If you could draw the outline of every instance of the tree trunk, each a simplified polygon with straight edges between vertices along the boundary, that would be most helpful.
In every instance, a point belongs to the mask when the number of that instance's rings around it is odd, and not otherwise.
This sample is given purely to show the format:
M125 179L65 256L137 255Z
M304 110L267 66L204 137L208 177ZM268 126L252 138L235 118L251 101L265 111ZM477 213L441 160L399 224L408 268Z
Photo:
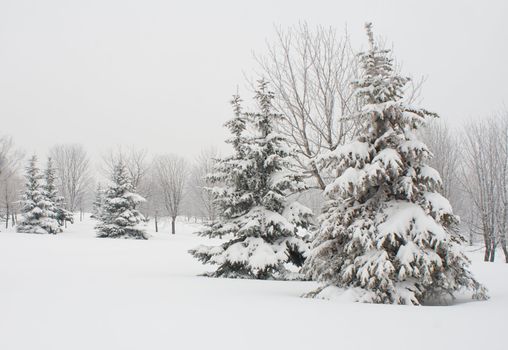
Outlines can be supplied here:
M173 234L177 233L175 231L175 225L176 217L172 217L172 224L171 222L172 230L172 234Z
M504 245L503 243L502 248L503 252L505 256L505 262L508 263L508 249L505 243Z
M508 252L507 243L506 234L503 234L502 238L501 239L501 247L503 251L505 258L505 262L508 263Z
M9 221L9 214L10 216L9 209L9 205L7 200L6 205L6 219L5 228L8 229Z
M490 257L490 262L494 262L495 260L496 249L497 243L496 245L495 239L491 239Z
M493 262L495 261L495 250L493 249L491 249L490 254L490 260L488 261Z
M490 261L491 247L490 237L484 228L484 242L485 248L484 261L486 262Z
M158 218L157 214L158 215L157 211L155 211L154 219L155 225L155 232L158 232Z
M311 172L315 178L317 182L319 187L321 190L325 190L326 186L325 182L323 180L316 165L313 162Z
M485 246L484 261L487 262L490 260L490 248L489 246Z

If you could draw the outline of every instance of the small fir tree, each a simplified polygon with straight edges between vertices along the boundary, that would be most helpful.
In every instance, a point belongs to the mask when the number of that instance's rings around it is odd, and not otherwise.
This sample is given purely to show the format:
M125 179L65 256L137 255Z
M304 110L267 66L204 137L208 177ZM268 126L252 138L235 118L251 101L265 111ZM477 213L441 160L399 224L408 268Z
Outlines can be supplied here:
M122 238L148 239L148 237L144 230L140 227L140 223L145 219L139 211L135 209L137 204L146 201L139 194L135 193L124 163L121 161L113 168L112 183L105 192L98 225L96 225L97 237Z
M329 198L321 218L321 226L312 250L303 270L309 278L325 283L323 287L308 295L323 297L335 287L354 288L359 301L378 303L412 304L417 305L428 300L441 300L461 289L472 289L474 298L486 298L486 291L473 277L468 269L469 261L460 248L462 239L457 230L458 219L453 213L448 200L438 193L441 183L440 174L426 164L431 154L424 143L417 139L416 130L425 125L426 120L436 115L425 110L409 107L402 101L404 85L409 81L394 72L392 60L389 56L389 51L376 48L370 23L367 27L370 49L359 55L364 76L354 84L357 94L364 106L356 117L362 128L354 141L339 148L325 157L327 162L332 164L340 175L326 188L325 193ZM329 285L333 288L324 291Z
M105 192L100 183L99 183L96 190L95 194L95 198L93 204L92 213L91 218L98 219L100 219L102 211L102 208L104 201Z
M308 248L299 236L300 231L304 231L311 213L309 209L288 200L289 196L306 188L301 178L290 171L291 165L290 158L292 154L284 138L273 129L281 116L273 112L272 102L273 93L268 91L266 82L261 80L255 97L259 110L255 113L243 113L239 96L233 96L232 104L235 115L225 126L231 131L232 138L226 141L233 146L233 155L216 161L213 174L209 174L208 179L219 186L212 189L220 218L200 233L210 237L227 237L228 241L218 246L201 246L189 252L203 263L217 265L217 270L209 275L217 277L251 278L264 279L289 277L285 263L292 263L298 266L303 262Z
M65 221L69 221L73 222L73 218L72 213L68 212L64 207L64 198L58 195L58 191L56 185L56 170L54 167L51 157L49 157L47 163L47 167L44 173L45 184L44 185L44 193L46 197L51 204L50 209L53 214L53 216L57 221L60 227L64 225Z
M21 203L22 220L17 227L17 232L28 233L48 233L55 234L62 231L56 220L55 205L47 195L47 191L41 182L43 178L37 165L37 158L35 155L29 160L29 164L26 169L26 180L25 191L22 196Z
M65 208L66 206L65 200L63 196L57 196L56 201L56 207L57 211L56 212L56 218L60 226L66 226L67 222L72 223L70 224L74 223L74 214L70 211Z

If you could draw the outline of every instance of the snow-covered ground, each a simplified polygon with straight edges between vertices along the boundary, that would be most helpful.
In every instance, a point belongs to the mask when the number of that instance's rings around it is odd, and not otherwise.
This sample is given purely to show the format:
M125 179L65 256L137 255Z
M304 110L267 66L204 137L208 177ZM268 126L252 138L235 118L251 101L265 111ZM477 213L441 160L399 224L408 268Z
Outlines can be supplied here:
M187 250L209 240L192 235L197 226L178 222L176 236L169 235L169 226L164 227L148 241L101 239L95 238L92 220L77 223L58 236L0 232L0 350L25 349L72 350L123 349L345 349L505 349L506 315L508 311L508 263L482 263L480 250L471 254L475 276L489 288L491 300L478 303L462 297L452 306L409 307L352 303L346 299L331 301L299 298L314 287L314 283L217 279L196 276L208 269L188 255Z

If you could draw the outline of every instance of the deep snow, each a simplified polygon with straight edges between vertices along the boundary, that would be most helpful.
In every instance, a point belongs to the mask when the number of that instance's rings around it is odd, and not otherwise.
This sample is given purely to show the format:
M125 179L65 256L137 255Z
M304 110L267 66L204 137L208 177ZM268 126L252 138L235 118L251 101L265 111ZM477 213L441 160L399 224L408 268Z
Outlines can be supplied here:
M434 306L416 307L351 303L347 296L332 301L299 298L317 285L309 282L291 282L215 279L197 276L208 269L190 256L186 251L200 244L209 244L210 240L192 235L198 226L178 222L176 236L169 235L169 226L165 226L148 241L96 238L91 219L70 226L65 232L55 236L0 232L0 350L25 349L71 350L78 349L236 349L397 349L502 349L508 309L508 263L482 263L480 250L471 254L475 276L489 288L491 299L483 302L472 301L463 296L450 306Z

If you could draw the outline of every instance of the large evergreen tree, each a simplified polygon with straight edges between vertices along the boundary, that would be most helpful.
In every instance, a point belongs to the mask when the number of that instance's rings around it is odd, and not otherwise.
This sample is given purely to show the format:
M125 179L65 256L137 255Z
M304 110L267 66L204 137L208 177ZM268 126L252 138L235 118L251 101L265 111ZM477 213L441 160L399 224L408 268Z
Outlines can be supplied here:
M428 300L441 300L461 289L473 290L475 298L486 298L486 291L473 277L468 270L469 261L460 249L461 237L457 231L458 218L454 215L448 200L438 193L441 183L440 175L426 163L431 155L425 144L418 140L415 131L424 125L427 119L436 115L425 110L409 107L403 101L403 89L408 80L394 72L393 63L388 50L379 49L375 44L370 23L367 27L370 49L359 56L363 70L362 78L354 84L357 95L363 102L363 107L356 117L362 128L354 141L339 148L324 158L340 175L326 189L325 193L329 198L321 218L321 226L310 255L303 268L308 277L324 283L324 287L308 295L313 296L325 296L323 289L328 286L354 288L359 301L378 303L419 304Z
M43 178L37 165L37 158L35 155L29 160L29 164L26 169L26 180L25 191L22 196L21 203L22 220L17 227L17 232L30 233L48 233L55 234L62 231L56 219L55 207L55 203L47 196L47 192L42 182Z
M144 218L142 214L136 209L137 205L146 200L135 192L124 163L121 161L114 166L112 177L112 183L105 192L98 224L96 226L98 237L122 238L148 239L147 235L140 225Z
M204 263L218 265L217 270L210 276L266 279L271 278L284 278L288 275L285 263L302 264L308 247L297 235L306 226L311 215L309 209L288 200L289 196L305 188L301 178L290 171L291 165L290 159L291 153L284 138L273 129L280 118L279 114L274 113L272 105L273 93L267 90L267 83L261 80L255 96L259 111L252 113L243 113L239 96L234 96L232 103L235 115L226 125L233 137L227 141L233 148L233 154L216 162L213 173L208 176L210 181L218 185L213 190L220 218L200 234L212 237L226 237L228 241L218 246L201 246L189 252Z

